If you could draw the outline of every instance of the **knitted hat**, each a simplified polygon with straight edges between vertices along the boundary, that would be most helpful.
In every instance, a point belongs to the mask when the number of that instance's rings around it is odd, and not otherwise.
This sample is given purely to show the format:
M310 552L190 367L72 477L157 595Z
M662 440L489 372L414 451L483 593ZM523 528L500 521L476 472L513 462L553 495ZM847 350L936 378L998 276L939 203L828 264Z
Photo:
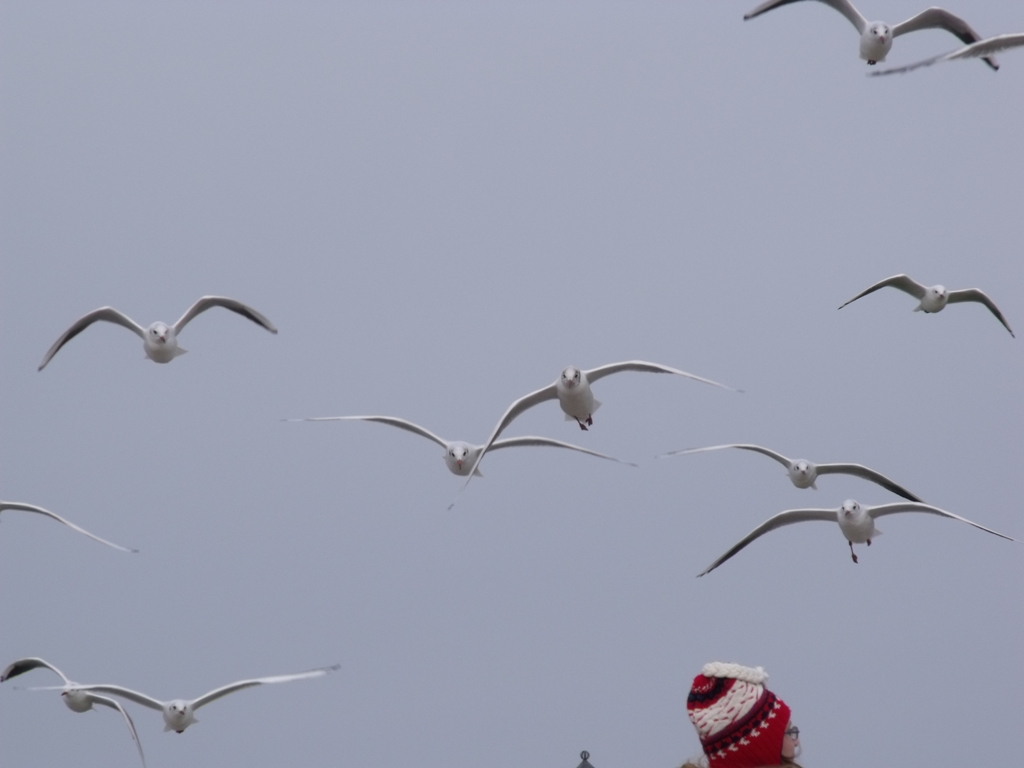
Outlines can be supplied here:
M779 765L784 733L790 718L790 708L763 686L768 676L761 667L751 668L731 663L713 662L706 665L694 679L687 703L688 714L696 729L711 768L751 768Z

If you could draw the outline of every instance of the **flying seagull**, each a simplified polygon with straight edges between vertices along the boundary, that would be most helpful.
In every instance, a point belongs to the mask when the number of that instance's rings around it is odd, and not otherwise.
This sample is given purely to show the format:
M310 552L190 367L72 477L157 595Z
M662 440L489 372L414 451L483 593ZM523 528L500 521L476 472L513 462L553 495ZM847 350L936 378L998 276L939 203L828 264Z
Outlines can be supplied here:
M635 360L610 364L587 370L572 366L566 367L554 383L519 398L506 410L479 453L466 480L459 492L465 489L485 454L505 428L518 416L530 408L546 401L557 399L567 421L576 421L581 429L585 430L593 424L592 415L602 403L594 398L590 384L611 374L627 371L674 374L732 391L738 391L720 383L660 364Z
M198 722L193 713L199 708L228 694L257 685L282 683L297 680L319 677L340 668L340 664L296 674L266 677L239 681L213 690L193 700L176 699L164 702L135 691L120 686L103 684L77 685L78 690L105 693L127 699L141 705L162 712L165 723L165 731L175 731L181 734L191 724Z
M129 329L143 339L145 355L157 363L167 363L188 351L178 345L177 336L190 321L199 314L214 307L222 307L249 319L276 335L278 331L267 318L252 308L234 299L218 296L204 296L194 303L172 327L162 322L155 322L145 329L126 315L112 307L102 307L86 314L70 326L57 340L46 353L38 369L42 370L61 347L92 324L99 321L111 322Z
M915 62L911 64L867 73L872 76L887 75L907 72L940 62L961 59L984 57L996 52L1024 45L1024 33L1011 33L992 37L978 41L957 50Z
M483 446L459 441L449 441L412 422L397 417L385 416L337 416L299 419L291 419L287 421L340 421L355 420L376 422L390 425L422 436L436 443L445 449L444 459L447 467L452 473L461 476L468 476ZM635 466L636 464L622 461L613 457L565 442L537 436L526 436L497 440L489 448L493 451L501 448L531 446L545 446L569 449L597 457ZM474 474L482 476L478 468Z
M860 57L872 65L885 59L892 46L894 38L910 32L932 28L943 29L953 34L967 45L983 39L964 20L941 8L931 7L913 17L893 26L880 21L870 22L847 0L818 0L839 12L851 22L860 36ZM768 0L743 16L746 21L769 11L800 0ZM994 71L1000 67L993 57L985 55L984 60Z
M130 733L136 745L144 768L146 764L142 748L133 721L121 704L110 698L94 694L84 690L68 678L58 669L41 658L30 657L17 660L9 665L0 675L0 683L36 668L46 668L56 673L64 682L62 689L62 699L65 705L74 712L82 713L93 709L93 705L97 704L115 709L121 713L124 718Z
M125 552L137 553L138 549L129 549L101 538L93 534L57 515L47 510L40 507L28 504L17 502L0 501L0 514L5 510L15 510L32 512L37 513L55 520L67 526L72 529L106 545Z
M873 539L882 533L873 524L876 518L886 515L908 512L917 512L933 514L961 521L992 534L1011 541L1016 540L957 515L927 504L910 502L902 502L871 507L860 504L854 500L847 500L837 509L797 509L780 512L757 527L697 576L704 576L732 557L756 539L768 532L783 526L806 521L825 521L836 522L849 544L853 562L857 564L858 560L853 550L853 543L866 543L869 547Z
M977 302L985 305L1014 338L1015 336L1003 315L993 301L979 289L964 289L950 291L943 285L924 286L904 274L898 274L880 281L855 296L840 306L841 309L856 300L885 287L893 287L911 295L921 303L913 310L928 313L936 313L942 311L948 303Z
M915 502L922 502L919 498L883 475L863 465L851 463L839 463L819 464L803 459L793 460L767 448L751 444L729 444L673 451L662 455L657 458L734 448L761 453L775 460L786 467L788 475L794 486L801 489L812 488L817 490L816 481L818 476L828 474L847 474L863 478L877 484L898 495Z

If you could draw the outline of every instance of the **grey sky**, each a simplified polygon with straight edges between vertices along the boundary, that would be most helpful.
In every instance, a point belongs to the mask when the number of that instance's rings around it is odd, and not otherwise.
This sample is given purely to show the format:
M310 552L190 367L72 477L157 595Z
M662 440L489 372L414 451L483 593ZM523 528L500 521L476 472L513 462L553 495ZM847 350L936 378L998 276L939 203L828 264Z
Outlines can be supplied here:
M342 663L331 677L241 692L205 708L185 735L164 734L158 713L132 708L150 766L574 766L585 748L596 768L672 767L701 751L684 709L690 679L713 658L764 666L800 728L807 766L1009 764L1017 757L1024 681L1024 548L950 521L911 515L880 521L884 535L853 564L836 528L809 524L772 532L702 580L694 576L754 526L784 508L895 501L886 491L854 478L824 477L817 492L796 490L772 461L736 451L654 461L665 450L733 441L762 443L793 457L866 463L934 504L1021 539L1024 349L979 305L922 316L908 295L883 290L837 312L838 305L877 280L902 271L927 284L983 288L1023 334L1024 54L1007 52L997 74L978 62L956 62L900 77L869 79L847 20L818 2L788 6L745 24L743 1L507 3L155 3L5 3L0 9L0 278L1 498L39 504L141 554L122 555L43 519L5 512L0 523L0 663L40 655L80 682L114 682L163 698L196 696L228 681ZM747 390L741 395L667 376L619 374L594 386L604 405L584 434L550 402L518 418L506 434L544 434L642 464L635 470L566 451L520 448L490 455L454 510L445 511L459 486L430 442L379 424L286 424L287 417L380 413L408 418L448 438L482 442L508 404L573 364L589 367L632 358L658 361ZM19 691L0 686L0 762L11 767L139 764L117 715L71 715L52 694ZM79 315L109 303L141 322L173 321L201 294L226 294L253 305L281 329L276 337L224 310L201 315L181 336L189 354L165 366L145 361L138 338L111 324L89 328L36 373L49 344ZM945 4L985 35L1024 30L1019 3ZM902 63L958 46L948 33L924 32L898 39L887 63ZM922 9L916 0L863 1L864 15L896 22ZM38 671L24 685L56 682Z

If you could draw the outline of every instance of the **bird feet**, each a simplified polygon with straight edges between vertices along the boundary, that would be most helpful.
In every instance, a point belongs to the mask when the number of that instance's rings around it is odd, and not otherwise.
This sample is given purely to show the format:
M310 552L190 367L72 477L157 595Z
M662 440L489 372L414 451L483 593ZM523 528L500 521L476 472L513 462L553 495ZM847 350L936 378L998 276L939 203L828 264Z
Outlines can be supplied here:
M850 545L851 556L854 563L856 564L859 562L857 557L853 549L852 542L848 541L849 547Z
M586 424L578 419L577 420L577 421L582 431L588 431L588 428ZM593 423L589 420L588 418L588 422Z
M592 426L593 424L592 416L588 415L586 422L588 426Z
M874 60L868 60L867 63L869 65L874 65L878 62Z

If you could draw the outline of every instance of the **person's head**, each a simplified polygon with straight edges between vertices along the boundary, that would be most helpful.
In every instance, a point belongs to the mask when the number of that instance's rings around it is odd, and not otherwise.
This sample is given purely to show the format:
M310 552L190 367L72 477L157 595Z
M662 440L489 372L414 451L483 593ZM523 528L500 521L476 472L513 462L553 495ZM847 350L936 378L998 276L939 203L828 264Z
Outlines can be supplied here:
M762 668L752 668L730 663L713 662L705 665L695 678L688 697L687 708L690 719L697 731L709 768L760 768L788 763L797 755L799 732L792 726L789 706L764 687L767 675Z

